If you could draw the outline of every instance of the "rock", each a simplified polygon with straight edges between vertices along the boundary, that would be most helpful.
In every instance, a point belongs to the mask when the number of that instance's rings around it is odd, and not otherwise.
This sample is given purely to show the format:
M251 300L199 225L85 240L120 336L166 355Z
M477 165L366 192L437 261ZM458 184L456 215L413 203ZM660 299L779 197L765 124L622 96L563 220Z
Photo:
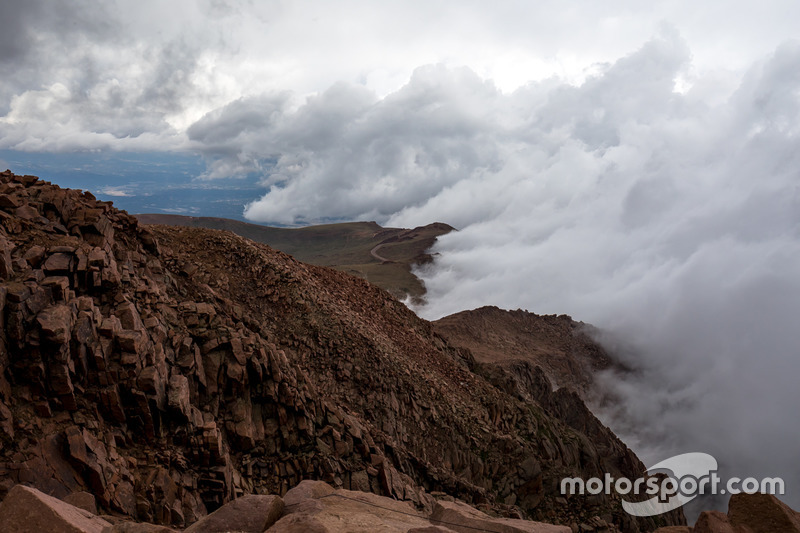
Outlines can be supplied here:
M31 289L27 285L16 282L14 283L10 283L6 285L7 294L6 296L8 301L14 303L20 303L28 299L31 295Z
M731 525L726 515L718 511L704 511L699 516L691 533L737 533Z
M315 517L303 514L294 514L283 517L264 533L334 533L334 531L329 529Z
M687 526L668 526L666 527L662 527L657 529L652 533L693 533L691 528Z
M15 209L14 214L18 217L22 219L30 221L34 221L41 218L39 211L35 207L26 204L19 207Z
M46 340L55 344L64 344L68 342L71 335L73 316L72 310L67 305L57 305L48 308L41 312L37 317L43 336Z
M739 493L731 496L729 503L728 516L729 521L735 530L741 530L754 533L773 533L779 531L783 533L800 533L800 514L789 507L773 495L760 493L754 494Z
M98 514L95 495L84 491L79 491L70 494L62 499L63 501L84 510L96 515Z
M190 411L190 405L189 386L188 379L184 376L177 373L173 373L169 380L168 397L168 404L170 408L181 415L184 419L188 419Z
M490 531L501 533L571 533L570 528L522 520L493 518L463 503L445 502L446 508L438 506L429 518L407 503L368 493L333 488L325 483L317 481L303 481L285 495L286 514L269 529L269 533L282 533L308 531L336 533L368 533L372 531L430 533Z
M12 244L4 237L0 234L0 279L9 279L13 274L13 265L11 256Z
M45 261L42 268L48 273L52 272L65 273L70 272L72 269L74 257L72 253L58 252L51 254Z
M121 522L105 528L102 533L180 533L176 530L165 526L147 523Z
M64 276L48 276L41 281L41 286L48 287L52 290L54 299L64 301L68 300L70 282L68 277Z
M115 313L116 316L119 320L123 329L128 330L135 330L139 331L143 329L143 325L138 311L137 310L135 305L131 302L126 302L117 306Z
M335 489L326 483L321 481L305 480L299 483L296 487L287 492L283 499L288 512L292 512L291 509L301 504L310 500L314 500L325 497L335 493Z
M5 194L0 194L0 208L5 209L10 208L14 208L19 207L20 203L19 199L14 196L9 195Z
M289 533L311 531L322 533L370 533L374 531L381 531L387 533L405 533L410 529L431 526L430 522L407 503L369 493L365 493L340 489L336 490L322 482L305 480L285 495L286 515L275 523L267 532L272 533Z
M104 496L107 488L107 481L103 471L103 465L107 464L105 446L86 430L82 430L76 426L70 426L64 432L67 444L67 452L70 462L83 472L88 484L95 494Z
M458 533L473 533L477 530L483 530L501 533L573 533L569 527L515 519L504 519L492 518L480 511L460 502L437 501L430 519L434 525L442 525Z
M84 510L47 495L35 489L21 485L15 485L0 505L0 523L5 531L17 533L40 533L44 531L51 533L101 533L110 523Z
M185 530L185 533L221 533L229 531L235 531L245 533L262 533L273 525L283 513L285 503L279 496L245 495L227 504L194 524Z
M44 257L46 250L43 246L35 245L27 250L23 256L24 259L28 262L31 267L36 268L40 265Z

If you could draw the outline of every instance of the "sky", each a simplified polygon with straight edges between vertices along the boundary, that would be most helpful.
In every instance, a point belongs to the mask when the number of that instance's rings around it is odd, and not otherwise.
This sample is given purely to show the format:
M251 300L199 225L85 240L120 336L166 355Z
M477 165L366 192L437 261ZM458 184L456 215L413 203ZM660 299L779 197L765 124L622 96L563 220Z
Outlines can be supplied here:
M173 207L191 214L237 216L270 224L299 225L332 220L375 220L382 224L409 227L442 220L460 229L438 241L436 263L419 272L429 290L428 305L415 310L426 319L484 305L568 314L604 329L603 342L638 370L633 376L603 376L604 385L622 400L601 415L650 464L691 450L713 454L731 475L785 476L788 502L800 509L800 470L797 466L800 344L800 62L800 3L793 0L737 1L574 1L420 2L310 1L270 2L180 1L55 2L6 0L0 4L0 18L11 31L0 32L0 166L32 168L76 187L90 187L128 209ZM207 200L228 190L224 205Z

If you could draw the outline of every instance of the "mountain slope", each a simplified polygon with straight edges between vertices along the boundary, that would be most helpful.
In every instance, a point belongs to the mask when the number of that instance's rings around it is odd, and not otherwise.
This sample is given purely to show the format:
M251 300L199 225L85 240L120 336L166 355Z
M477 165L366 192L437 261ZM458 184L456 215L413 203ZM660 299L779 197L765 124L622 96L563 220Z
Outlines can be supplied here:
M424 285L412 272L412 266L430 261L430 257L427 252L439 236L454 230L444 223L435 223L412 229L384 228L373 222L356 222L321 225L298 228L279 228L247 223L231 219L154 214L136 215L140 222L146 224L161 224L225 230L272 247L307 263L335 268L363 278L384 289L401 299L409 297L420 302L425 293Z
M590 325L575 321L567 315L539 315L520 310L508 311L492 306L460 312L432 322L435 330L454 345L471 351L479 364L510 369L524 362L541 367L548 378L558 387L569 387L583 394L588 392L596 372L612 368L622 369L620 363L614 360L591 336L595 329Z
M680 513L636 522L622 512L615 496L563 499L556 490L562 476L624 475L633 478L643 473L643 466L631 451L593 417L577 395L562 389L555 392L541 370L529 366L526 397L510 394L477 374L472 354L453 346L385 291L339 271L305 264L266 246L226 232L197 228L140 225L137 219L90 195L6 172L0 174L0 493L23 481L59 498L81 490L94 493L103 509L157 523L186 525L242 493L283 494L304 479L322 479L337 487L374 492L431 508L431 492L442 491L499 514L569 524L604 514L624 531L652 530L656 525L681 523Z

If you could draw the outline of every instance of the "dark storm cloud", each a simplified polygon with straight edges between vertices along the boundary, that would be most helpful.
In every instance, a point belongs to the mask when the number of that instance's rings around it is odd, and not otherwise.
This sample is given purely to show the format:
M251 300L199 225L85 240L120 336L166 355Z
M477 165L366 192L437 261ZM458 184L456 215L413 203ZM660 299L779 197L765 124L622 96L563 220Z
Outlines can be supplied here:
M84 49L89 45L94 46L120 38L120 26L103 3L79 1L73 2L48 2L41 0L6 0L0 4L0 18L4 26L0 36L0 68L6 77L1 87L18 82L30 81L37 75L46 76L51 74L50 69L64 59L74 57L74 52Z
M217 43L211 34L202 41L193 36L187 39L180 35L149 37L148 32L127 32L125 13L112 4L89 2L20 2L14 1L2 3L2 19L15 25L13 31L4 31L0 45L9 50L0 64L4 81L0 84L0 105L5 116L0 118L0 143L4 148L59 151L124 147L130 150L175 147L180 141L170 122L171 117L180 115L189 101L198 96L194 78L204 47Z
M40 3L23 0L8 0L0 4L0 18L4 25L4 31L0 32L0 64L14 63L26 55L30 48L30 38L27 20L35 16L40 7Z

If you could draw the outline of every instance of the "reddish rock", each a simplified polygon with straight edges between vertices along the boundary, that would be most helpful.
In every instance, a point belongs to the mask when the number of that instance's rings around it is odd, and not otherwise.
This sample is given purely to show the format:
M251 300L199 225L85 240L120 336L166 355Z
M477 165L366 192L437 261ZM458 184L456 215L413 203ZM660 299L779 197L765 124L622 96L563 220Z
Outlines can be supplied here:
M279 496L246 495L236 499L187 528L185 533L221 533L229 531L235 531L245 533L262 533L273 525L283 513L285 503Z
M442 525L458 533L472 533L477 530L485 530L500 533L572 533L572 530L568 527L514 519L502 519L492 518L480 511L460 502L438 501L429 520L435 525Z
M57 344L64 344L68 342L70 338L72 329L73 317L72 309L65 305L57 305L46 309L37 316L37 321L41 329L43 337L48 341Z
M147 523L121 522L103 530L103 533L180 533L176 530L165 526Z
M0 194L0 209L16 208L20 205L20 201L14 196L6 194Z
M747 533L772 533L776 532L789 533L800 533L800 514L789 507L773 495L759 493L755 494L741 494L731 495L729 503L728 520L735 530L747 531Z
M45 248L38 245L34 245L29 248L22 257L30 264L30 266L34 268L38 267L41 263L43 259L46 252Z
M93 494L83 491L75 492L63 498L63 501L88 512L97 516L97 508L96 499Z
M11 242L2 235L0 235L0 279L9 279L13 274L13 264L11 256L12 245Z
M34 207L30 205L22 205L15 209L14 212L15 216L28 221L33 221L37 220L41 218L39 211Z
M692 530L692 533L738 533L731 525L726 514L716 511L706 511L701 513Z
M44 262L43 268L47 273L54 272L61 273L70 272L74 263L74 256L72 253L62 252L51 253Z
M21 485L15 485L8 494L0 505L0 523L4 531L19 533L40 533L44 531L51 533L102 533L105 527L110 527L110 523L84 510L47 495L35 489Z
M189 383L186 377L177 373L173 373L169 380L168 399L168 404L170 408L181 415L184 419L188 419L190 412L190 402Z
M316 518L313 516L296 514L285 516L264 533L336 533L328 528Z
M41 282L42 287L48 287L52 290L55 300L60 301L65 301L68 299L70 283L69 278L65 276L51 276L44 278Z

